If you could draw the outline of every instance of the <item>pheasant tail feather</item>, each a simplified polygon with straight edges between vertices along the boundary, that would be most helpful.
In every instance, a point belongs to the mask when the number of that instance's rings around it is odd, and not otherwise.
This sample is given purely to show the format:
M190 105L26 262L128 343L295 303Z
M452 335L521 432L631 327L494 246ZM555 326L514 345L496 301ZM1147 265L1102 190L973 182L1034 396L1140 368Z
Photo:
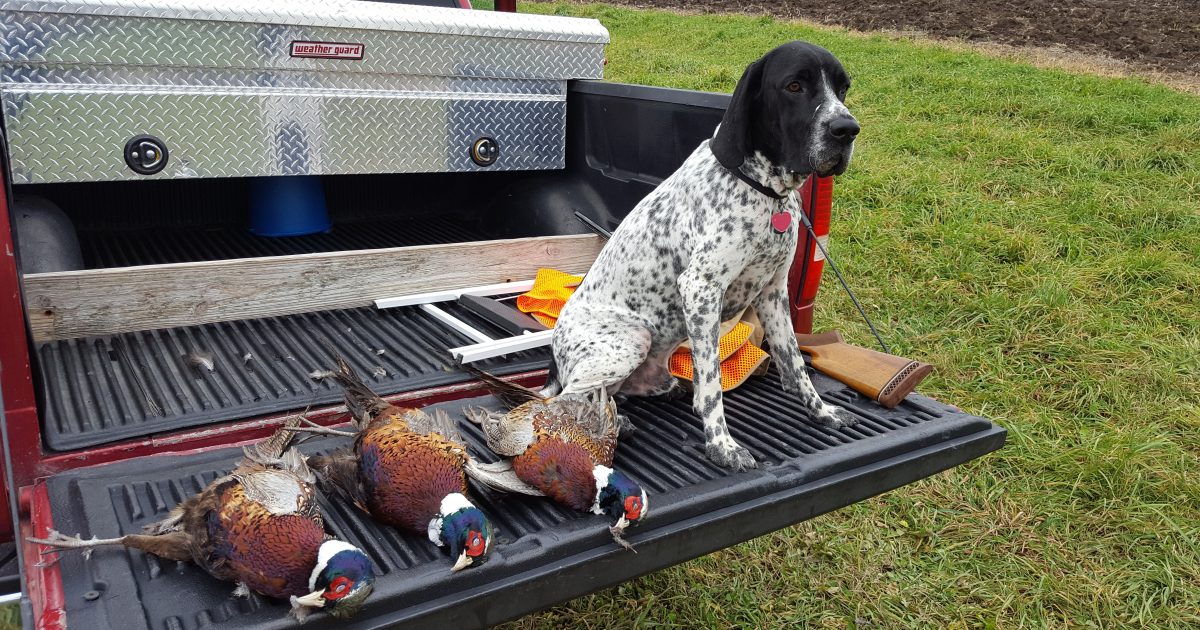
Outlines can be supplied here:
M345 360L340 356L335 355L338 370L330 374L344 390L344 397L347 408L355 419L360 430L369 424L370 419L390 406L387 402L370 389L357 375Z
M460 366L484 382L491 393L508 407L513 408L530 401L541 401L545 400L539 393L512 382L506 381L492 375L470 364L464 364Z

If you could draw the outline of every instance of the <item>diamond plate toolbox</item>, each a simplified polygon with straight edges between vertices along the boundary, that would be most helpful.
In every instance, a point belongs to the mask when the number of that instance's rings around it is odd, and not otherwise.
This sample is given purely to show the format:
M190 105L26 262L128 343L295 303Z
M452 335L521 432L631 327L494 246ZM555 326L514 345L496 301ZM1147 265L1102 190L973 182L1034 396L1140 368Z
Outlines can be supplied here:
M0 88L14 184L159 178L553 169L564 167L567 80L602 77L607 30L594 20L339 0L89 0L0 2ZM473 151L485 137L488 159L476 160Z

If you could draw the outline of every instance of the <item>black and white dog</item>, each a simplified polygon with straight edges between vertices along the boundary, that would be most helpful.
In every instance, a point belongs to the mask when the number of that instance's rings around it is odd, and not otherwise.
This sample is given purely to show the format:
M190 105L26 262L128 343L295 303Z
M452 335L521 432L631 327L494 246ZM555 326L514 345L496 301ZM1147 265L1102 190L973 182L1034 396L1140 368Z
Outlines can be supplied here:
M803 42L792 42L776 48L746 68L713 139L701 143L680 168L637 205L617 229L562 312L554 331L552 345L556 368L545 394L582 394L603 386L611 393L656 396L678 385L666 367L670 355L680 343L690 338L694 365L694 408L704 421L707 455L718 464L740 470L756 466L753 456L731 438L724 418L718 356L719 324L754 305L787 390L796 393L814 418L833 428L849 425L858 419L818 398L805 370L790 323L786 278L797 244L799 203L792 192L812 173L824 176L845 172L859 126L843 102L851 80L839 62L828 50Z

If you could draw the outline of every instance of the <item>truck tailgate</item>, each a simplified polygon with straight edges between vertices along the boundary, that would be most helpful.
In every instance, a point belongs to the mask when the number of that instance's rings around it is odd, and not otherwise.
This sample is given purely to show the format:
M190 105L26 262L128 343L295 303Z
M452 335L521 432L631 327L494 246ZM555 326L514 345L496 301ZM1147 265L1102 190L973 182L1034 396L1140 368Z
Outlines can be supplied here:
M570 512L541 499L502 496L476 489L479 505L496 523L499 545L487 564L452 575L449 558L422 537L410 537L376 524L345 503L324 503L329 529L369 552L380 574L374 596L350 625L318 614L305 627L382 627L403 621L407 627L480 627L498 623L793 524L944 470L1001 447L1006 432L989 421L917 394L911 395L895 410L885 409L815 371L812 382L827 401L847 407L863 419L854 427L835 431L808 423L798 404L781 389L775 371L726 395L727 417L733 436L761 462L757 470L732 475L708 462L703 455L703 429L686 401L632 399L622 406L638 430L622 438L615 462L650 492L648 517L630 536L638 554L619 549L608 536L603 517ZM247 599L233 598L231 584L216 581L193 566L161 561L137 551L101 548L89 558L68 551L46 558L48 577L62 576L62 601L50 592L43 613L64 609L69 628L101 629L288 628L287 605L254 595ZM175 503L231 468L241 450L223 449L180 456L154 456L62 473L42 481L37 488L49 501L34 501L32 521L38 535L49 525L67 533L106 537L129 533L163 516ZM458 418L463 404L498 405L486 397L437 403ZM485 453L479 431L461 422L476 453ZM306 443L304 449L325 450L340 443L336 437Z

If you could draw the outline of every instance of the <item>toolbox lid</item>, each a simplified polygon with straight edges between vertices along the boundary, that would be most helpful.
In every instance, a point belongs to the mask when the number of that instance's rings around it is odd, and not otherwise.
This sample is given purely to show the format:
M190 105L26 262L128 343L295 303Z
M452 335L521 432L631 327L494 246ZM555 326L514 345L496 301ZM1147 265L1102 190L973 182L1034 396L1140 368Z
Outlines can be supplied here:
M6 12L27 13L53 13L96 16L252 23L446 34L469 36L496 37L603 44L609 41L608 31L596 20L590 19L503 12L467 11L457 9L353 0L190 0L182 2L170 0L43 0L41 1L0 1L0 9Z
M597 20L343 0L194 0L178 3L165 0L73 0L20 2L0 0L5 23L0 31L0 87L15 184L156 179L560 169L564 165L566 81L602 77L608 32ZM486 139L497 147L488 161L473 159L472 146Z

